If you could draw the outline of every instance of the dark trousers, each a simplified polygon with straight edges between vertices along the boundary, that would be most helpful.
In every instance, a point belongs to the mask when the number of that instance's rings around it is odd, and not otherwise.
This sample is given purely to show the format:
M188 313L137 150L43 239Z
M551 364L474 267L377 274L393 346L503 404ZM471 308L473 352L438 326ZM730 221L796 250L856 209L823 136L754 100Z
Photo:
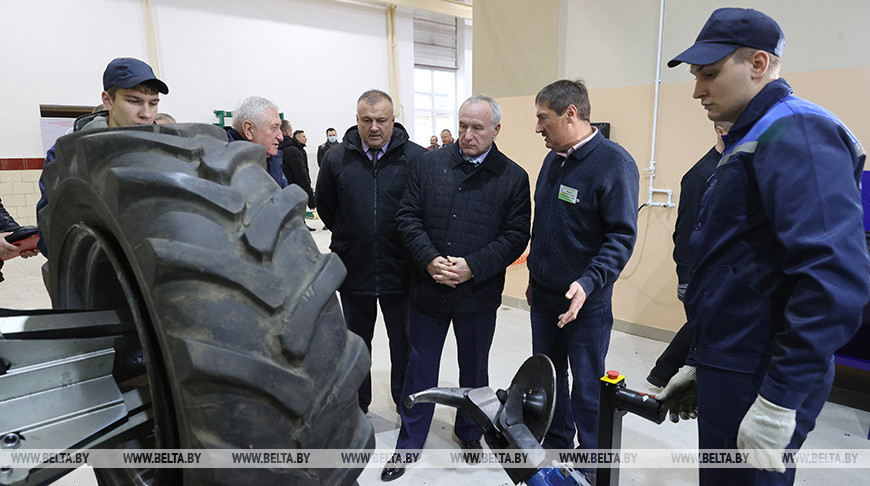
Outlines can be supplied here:
M697 365L698 398L698 429L700 449L737 449L736 441L740 423L757 396L763 378L761 374L738 373ZM795 477L795 468L787 466L786 472L761 471L754 468L703 468L699 470L701 486L748 485L762 486L775 485L793 485ZM820 412L830 391L834 375L834 367L832 361L828 373L816 383L807 385L811 391L805 402L797 409L795 431L786 449L799 449L809 433L814 427L816 418Z
M532 285L530 318L532 330L533 354L546 354L553 362L556 372L556 402L553 420L543 442L544 448L570 449L573 445L573 439L576 433L580 448L593 449L597 447L599 414L600 380L604 373L604 362L609 343L613 320L610 301L588 302L581 308L575 321L570 322L562 328L557 327L558 316L567 310L569 303L563 294L539 289ZM570 365L572 380L569 395L568 372Z
M691 327L686 322L680 329L666 348L657 360L654 367L650 372L649 376L655 380L653 384L666 384L684 364L690 348L692 340L692 332Z
M424 313L412 307L410 333L411 353L402 394L403 399L411 394L437 386L442 350L451 321L457 344L457 354L459 369L459 386L474 388L488 386L488 357L494 334L496 317L495 310L482 313L442 313L435 315ZM435 403L420 403L411 408L399 406L402 423L395 449L419 451L424 445L433 417ZM483 432L468 419L457 413L453 431L462 442L480 440Z
M391 368L390 377L390 385L393 402L398 406L409 356L408 335L410 300L406 295L383 295L379 297L340 294L343 313L348 329L363 339L371 356L372 342L377 315L377 304L379 303L384 319L389 344ZM362 410L367 412L372 400L371 372L370 371L359 389L359 403Z

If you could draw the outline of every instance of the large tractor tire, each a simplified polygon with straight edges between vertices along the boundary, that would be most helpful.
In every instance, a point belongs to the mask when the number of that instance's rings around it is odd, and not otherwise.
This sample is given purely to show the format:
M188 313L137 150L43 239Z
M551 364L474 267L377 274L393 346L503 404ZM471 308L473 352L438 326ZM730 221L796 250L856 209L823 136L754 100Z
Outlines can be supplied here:
M49 287L55 309L113 309L129 326L134 345L118 354L115 376L122 391L146 390L144 410L130 410L146 418L143 426L124 431L122 448L265 449L372 449L375 441L371 424L358 408L357 391L369 368L370 359L361 340L347 331L334 293L347 272L335 254L320 254L303 221L307 195L295 185L281 191L264 169L264 147L246 142L227 143L224 130L209 125L185 124L78 132L58 139L57 160L45 167L43 177L49 204L38 215L48 251ZM337 485L354 483L361 468L191 469L157 469L149 471L95 470L102 483L188 484Z

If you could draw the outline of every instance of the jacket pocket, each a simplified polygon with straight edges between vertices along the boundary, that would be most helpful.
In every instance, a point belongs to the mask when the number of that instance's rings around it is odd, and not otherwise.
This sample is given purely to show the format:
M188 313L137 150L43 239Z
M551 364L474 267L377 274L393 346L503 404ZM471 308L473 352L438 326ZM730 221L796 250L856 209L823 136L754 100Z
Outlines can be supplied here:
M744 169L745 160L733 160L717 169L713 186L709 190L711 199L705 203L710 204L710 218L745 215L747 211L746 199L747 195L747 188L746 173Z
M768 352L773 319L773 305L767 297L737 277L729 265L708 268L702 277L693 279L686 297L687 305L694 328L694 343L696 350L696 358L699 363L723 369L744 372L755 372Z

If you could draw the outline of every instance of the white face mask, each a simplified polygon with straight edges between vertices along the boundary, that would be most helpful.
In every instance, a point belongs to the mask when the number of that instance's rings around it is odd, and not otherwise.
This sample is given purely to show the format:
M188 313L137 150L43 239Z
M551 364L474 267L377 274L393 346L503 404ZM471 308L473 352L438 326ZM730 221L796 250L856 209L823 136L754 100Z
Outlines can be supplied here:
M336 135L332 135L328 137L328 141L331 143L335 143L337 141L337 137Z

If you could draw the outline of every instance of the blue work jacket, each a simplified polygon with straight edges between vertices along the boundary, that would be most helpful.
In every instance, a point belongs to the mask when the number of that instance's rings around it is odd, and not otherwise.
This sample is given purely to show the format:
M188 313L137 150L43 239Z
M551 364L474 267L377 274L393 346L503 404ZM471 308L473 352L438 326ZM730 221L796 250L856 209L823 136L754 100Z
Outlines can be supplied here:
M861 311L870 296L870 275L863 231L859 183L865 158L860 144L842 122L822 108L792 95L792 88L782 79L769 83L745 108L725 138L726 149L702 199L698 221L689 242L696 257L686 295L686 311L694 329L692 356L697 363L726 370L758 374L762 381L759 393L772 402L796 410L832 364L833 352L847 341L860 326Z

